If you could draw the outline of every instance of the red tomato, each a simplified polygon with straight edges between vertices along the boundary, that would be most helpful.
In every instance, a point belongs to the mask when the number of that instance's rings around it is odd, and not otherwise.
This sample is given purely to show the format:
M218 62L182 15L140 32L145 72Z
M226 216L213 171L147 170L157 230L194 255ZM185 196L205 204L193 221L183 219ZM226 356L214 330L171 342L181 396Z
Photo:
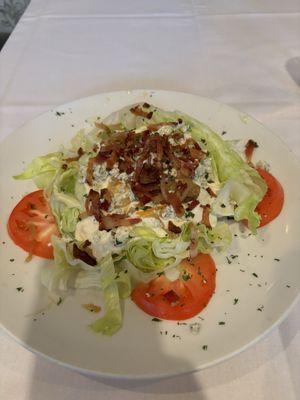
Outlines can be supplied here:
M256 210L261 217L259 228L267 224L277 217L280 213L282 209L284 201L284 192L282 187L278 180L275 177L265 170L257 167L257 170L260 175L265 181L268 187L268 189L264 197L258 205L257 204Z
M170 320L182 320L190 318L196 315L206 307L215 290L215 284L216 268L213 260L208 254L199 254L190 261L186 259L181 262L180 266L181 270L179 278L172 282L163 275L151 281L147 284L143 283L138 284L132 292L131 297L135 304L145 312L155 317Z
M48 203L45 199L43 194L43 190L38 190L27 195L15 206L9 218L7 226L9 234L15 244L31 254L48 259L53 259L53 249L51 243L51 236L54 235L59 236L59 234L55 220Z

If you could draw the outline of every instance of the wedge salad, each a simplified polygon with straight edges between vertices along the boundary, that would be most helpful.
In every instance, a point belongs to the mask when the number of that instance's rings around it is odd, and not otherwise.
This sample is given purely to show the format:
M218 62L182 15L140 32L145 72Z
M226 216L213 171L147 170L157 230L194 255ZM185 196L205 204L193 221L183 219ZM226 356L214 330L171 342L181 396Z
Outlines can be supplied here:
M204 124L181 112L168 112L147 103L140 103L123 108L104 119L94 118L89 121L89 127L79 131L71 141L70 147L34 159L16 179L33 179L39 190L25 196L12 211L8 223L9 234L15 243L31 254L54 260L41 274L42 284L51 292L64 297L70 289L94 288L102 292L104 301L102 315L90 325L94 331L109 335L116 333L122 326L120 299L130 298L144 311L158 319L181 320L195 316L207 305L215 290L216 267L210 254L213 250L223 251L230 245L232 237L228 220L242 222L253 232L276 217L280 213L283 203L283 190L278 181L265 169L255 167L250 160L256 143L249 139L245 151L239 152L232 141L226 141Z

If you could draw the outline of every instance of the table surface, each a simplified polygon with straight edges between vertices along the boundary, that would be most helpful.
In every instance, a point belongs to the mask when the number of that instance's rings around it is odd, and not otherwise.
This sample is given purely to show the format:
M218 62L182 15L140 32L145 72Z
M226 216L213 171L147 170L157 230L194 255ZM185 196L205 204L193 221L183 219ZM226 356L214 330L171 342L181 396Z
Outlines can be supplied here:
M154 0L150 2L135 0L51 0L33 0L0 54L0 140L23 123L58 104L102 92L124 89L149 88L184 91L215 99L238 108L252 115L280 136L296 155L300 156L300 1L293 0L265 2L240 0L224 2L213 0ZM300 399L300 354L299 303L284 322L259 343L232 359L209 369L184 376L149 382L128 382L97 380L86 377L44 360L23 349L0 330L0 398L5 400L70 399L131 399L205 399Z

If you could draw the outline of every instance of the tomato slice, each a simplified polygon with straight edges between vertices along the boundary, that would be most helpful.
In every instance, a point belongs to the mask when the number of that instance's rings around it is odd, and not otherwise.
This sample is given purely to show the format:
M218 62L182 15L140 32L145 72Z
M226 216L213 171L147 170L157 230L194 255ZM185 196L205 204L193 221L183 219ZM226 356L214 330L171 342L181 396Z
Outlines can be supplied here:
M268 187L267 191L264 197L258 205L257 204L256 211L261 217L259 228L267 224L277 217L280 213L282 209L284 201L284 192L282 187L278 180L275 177L265 170L261 168L257 168L257 171L260 175L265 181Z
M206 307L215 290L215 286L216 268L213 260L208 254L200 254L188 262L187 258L180 263L180 275L178 279L172 282L163 275L153 280L146 284L142 283L138 284L132 292L131 297L135 304L145 312L150 315L158 318L170 320L182 320L190 318L196 315Z
M9 234L15 244L31 254L48 259L53 259L53 249L51 243L51 236L54 235L59 236L59 234L55 219L52 213L49 205L43 195L43 190L38 190L27 195L17 204L10 215L7 226Z

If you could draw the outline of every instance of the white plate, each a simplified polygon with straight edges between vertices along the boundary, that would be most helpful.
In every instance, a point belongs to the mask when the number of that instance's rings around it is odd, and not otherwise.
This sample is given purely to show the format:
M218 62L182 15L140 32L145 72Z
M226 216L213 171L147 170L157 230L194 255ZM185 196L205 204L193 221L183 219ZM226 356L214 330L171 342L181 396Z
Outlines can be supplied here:
M95 293L79 292L67 298L63 304L42 311L49 302L46 291L42 287L39 280L40 271L47 262L36 257L29 263L25 263L25 253L11 242L3 224L1 229L0 290L0 321L3 328L25 347L52 360L82 372L105 377L141 378L169 376L211 366L236 354L257 341L284 318L297 298L300 284L299 263L300 255L299 180L300 170L298 161L280 140L259 123L245 114L211 100L176 92L139 90L130 92L115 92L81 99L59 107L27 123L11 135L1 144L0 189L1 197L0 220L4 223L13 207L24 194L35 188L30 182L13 182L12 175L16 174L35 156L56 150L61 143L66 144L78 129L84 125L86 118L97 115L103 117L126 105L140 101L146 101L168 110L181 110L204 122L219 133L226 131L225 139L252 138L260 144L255 154L255 161L262 159L271 164L271 172L282 182L285 192L285 206L279 217L268 226L260 230L258 235L245 238L237 231L229 254L239 255L229 263L224 255L216 257L218 268L216 293L200 317L187 321L187 325L179 325L175 322L154 322L129 300L124 302L124 327L112 338L91 333L87 326L96 316L80 307L83 302L95 301ZM191 326L201 329L192 332ZM25 291L17 291L17 287L22 287ZM234 305L234 298L239 301Z

